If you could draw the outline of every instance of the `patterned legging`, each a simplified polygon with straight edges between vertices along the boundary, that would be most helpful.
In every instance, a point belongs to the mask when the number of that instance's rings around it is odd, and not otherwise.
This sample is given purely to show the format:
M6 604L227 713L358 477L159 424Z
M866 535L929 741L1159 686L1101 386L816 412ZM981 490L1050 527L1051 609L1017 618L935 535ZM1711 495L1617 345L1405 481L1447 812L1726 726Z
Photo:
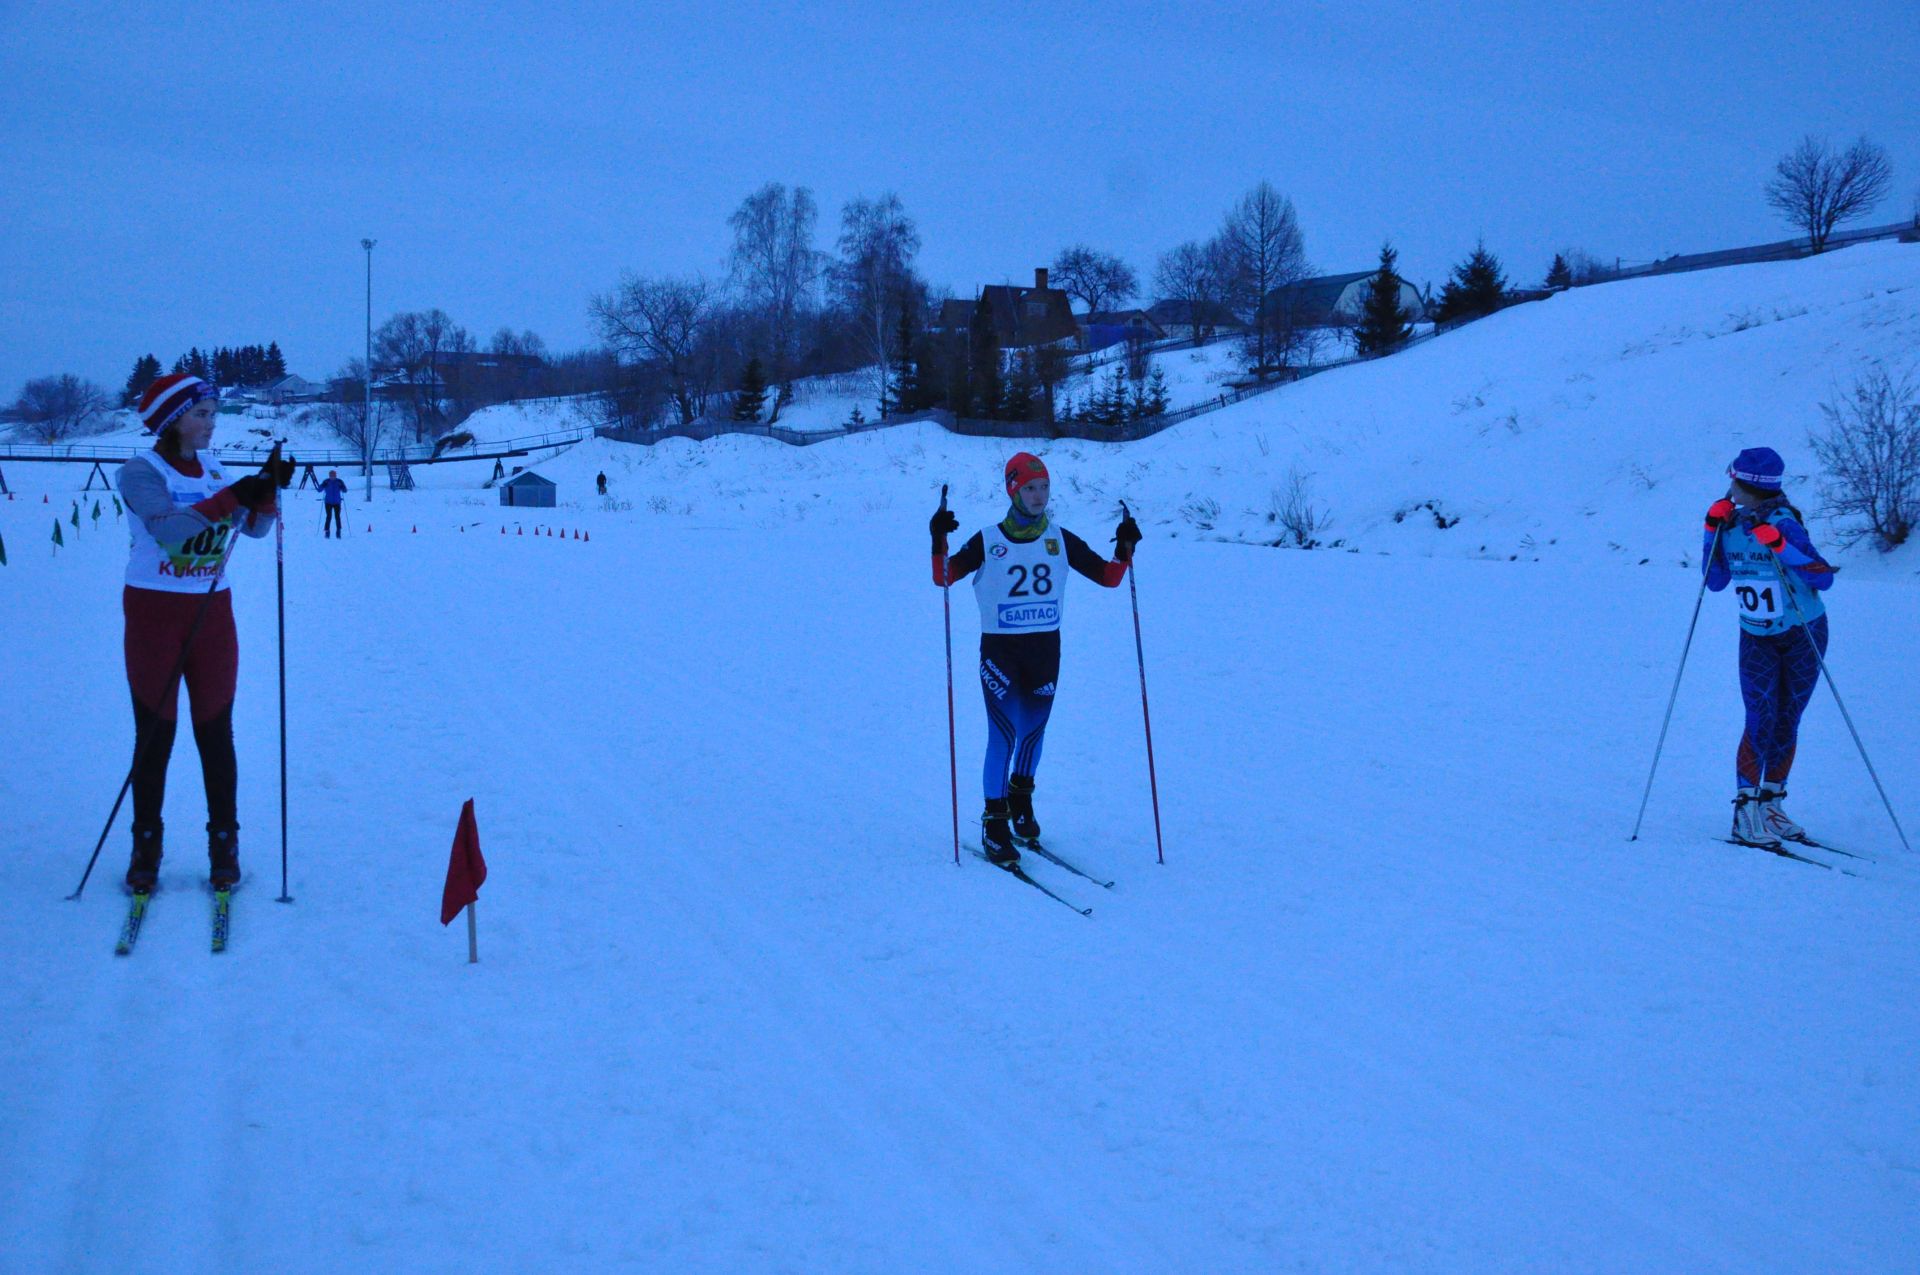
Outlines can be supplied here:
M1745 729L1737 752L1736 769L1739 786L1752 787L1761 781L1763 763L1766 781L1784 784L1794 762L1799 724L1819 682L1820 662L1828 642L1828 619L1823 613L1804 626L1798 625L1782 633L1763 636L1741 631L1739 654L1740 681L1745 708Z

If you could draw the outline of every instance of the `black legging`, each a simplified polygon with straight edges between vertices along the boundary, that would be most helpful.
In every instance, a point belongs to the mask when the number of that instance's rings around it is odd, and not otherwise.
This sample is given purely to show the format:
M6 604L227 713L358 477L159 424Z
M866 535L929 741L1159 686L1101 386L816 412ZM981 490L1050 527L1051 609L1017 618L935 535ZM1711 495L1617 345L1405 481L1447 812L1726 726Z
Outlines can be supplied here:
M342 529L342 505L329 503L325 507L325 516L323 524L323 538L329 530L339 533Z
M162 718L134 699L134 713L136 722L135 767L132 788L135 828L161 828L167 769L176 734L176 720ZM218 714L194 725L193 730L202 766L208 813L208 827L213 830L237 830L237 765L232 726L232 708L230 704Z

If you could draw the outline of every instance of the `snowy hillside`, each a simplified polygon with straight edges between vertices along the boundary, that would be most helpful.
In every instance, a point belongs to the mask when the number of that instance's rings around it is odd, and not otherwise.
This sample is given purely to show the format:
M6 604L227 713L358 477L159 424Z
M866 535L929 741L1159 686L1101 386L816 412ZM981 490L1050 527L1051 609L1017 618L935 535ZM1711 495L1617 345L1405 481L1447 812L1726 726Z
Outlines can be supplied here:
M644 448L594 441L534 467L561 484L558 510L501 509L480 464L421 467L419 491L352 499L348 539L322 542L312 493L291 498L285 546L292 896L280 906L273 542L243 544L234 561L244 886L227 954L208 954L199 764L184 737L173 753L163 888L133 956L115 959L126 814L81 902L66 902L124 773L131 739L121 648L122 523L63 523L85 470L5 463L0 630L14 637L1 713L0 1080L0 1271L1474 1271L1903 1272L1920 1266L1920 864L1902 852L1824 687L1803 730L1791 808L1860 859L1803 865L1723 843L1741 712L1727 599L1708 599L1641 840L1627 842L1695 589L1684 560L1733 450L1772 441L1801 472L1815 404L1861 360L1910 357L1920 333L1920 250L1886 246L1810 261L1604 286L1519 308L1393 359L1317 377L1129 446L1048 444L1059 520L1102 545L1123 497L1148 526L1136 574L1168 861L1156 862L1129 594L1075 581L1037 802L1052 845L1116 886L1034 867L1087 918L972 860L951 862L941 595L929 585L925 525L942 481L969 527L998 516L1005 445L917 425L800 448L745 437ZM1909 834L1920 830L1920 691L1909 666L1919 608L1911 554L1850 560L1831 596L1831 666ZM976 836L984 716L974 679L975 609L967 587L952 596L962 833ZM479 900L480 965L437 914L455 817L472 796L491 873ZM1271 491L1306 471L1357 554L1268 551ZM1458 525L1393 514L1432 500Z

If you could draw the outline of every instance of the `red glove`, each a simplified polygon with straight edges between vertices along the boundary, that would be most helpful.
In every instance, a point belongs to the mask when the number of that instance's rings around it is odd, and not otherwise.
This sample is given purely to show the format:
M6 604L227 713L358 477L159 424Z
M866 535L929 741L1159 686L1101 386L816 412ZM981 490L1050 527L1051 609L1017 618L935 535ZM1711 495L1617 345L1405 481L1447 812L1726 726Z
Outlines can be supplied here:
M1708 530L1713 531L1723 530L1733 525L1736 511L1735 506L1731 500L1723 497L1710 506L1706 516L1705 525Z
M1752 534L1758 542L1777 554L1784 549L1786 542L1778 528L1768 523L1761 523L1754 528Z

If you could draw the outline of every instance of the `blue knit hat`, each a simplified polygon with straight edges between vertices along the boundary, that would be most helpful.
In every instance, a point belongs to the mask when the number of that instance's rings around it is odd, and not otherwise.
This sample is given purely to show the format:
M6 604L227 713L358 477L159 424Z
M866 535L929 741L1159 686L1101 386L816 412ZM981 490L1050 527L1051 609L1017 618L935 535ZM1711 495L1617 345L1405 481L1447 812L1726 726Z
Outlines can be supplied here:
M1762 490L1777 491L1781 489L1785 466L1779 454L1769 447L1743 449L1729 467L1728 472L1731 477L1749 486Z

